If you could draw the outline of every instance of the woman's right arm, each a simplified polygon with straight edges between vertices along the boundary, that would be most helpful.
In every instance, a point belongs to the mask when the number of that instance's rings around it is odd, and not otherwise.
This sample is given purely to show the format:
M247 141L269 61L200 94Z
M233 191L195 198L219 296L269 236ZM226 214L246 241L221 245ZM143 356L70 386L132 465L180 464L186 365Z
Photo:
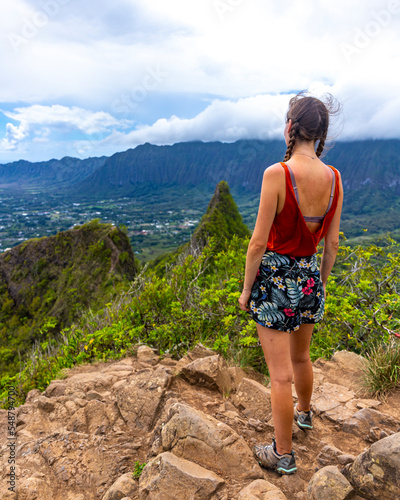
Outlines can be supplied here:
M340 173L339 174L339 197L337 207L333 218L327 233L326 234L324 240L324 247L322 256L320 272L325 294L326 296L326 287L327 281L333 267L339 247L339 234L340 220L343 202L343 188Z

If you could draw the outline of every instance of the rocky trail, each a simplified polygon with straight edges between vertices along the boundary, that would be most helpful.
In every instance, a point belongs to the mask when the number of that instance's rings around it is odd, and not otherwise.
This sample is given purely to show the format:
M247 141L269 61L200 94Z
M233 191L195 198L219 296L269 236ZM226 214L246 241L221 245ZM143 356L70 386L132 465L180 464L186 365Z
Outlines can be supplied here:
M200 500L361 499L399 500L400 496L400 391L395 392L386 402L364 398L360 388L362 358L346 351L336 353L331 361L318 360L314 363L315 381L312 405L314 412L314 429L305 433L293 424L293 445L299 472L290 476L282 476L260 467L251 453L254 443L270 443L273 436L269 390L255 374L228 366L216 353L199 345L178 362L168 358L162 360L147 346L139 347L137 356L112 362L81 365L67 371L65 379L52 381L43 393L37 390L30 392L25 403L17 409L16 494L8 490L9 452L7 445L7 410L0 410L0 498L24 500L156 500ZM132 478L136 462L146 463L139 480Z

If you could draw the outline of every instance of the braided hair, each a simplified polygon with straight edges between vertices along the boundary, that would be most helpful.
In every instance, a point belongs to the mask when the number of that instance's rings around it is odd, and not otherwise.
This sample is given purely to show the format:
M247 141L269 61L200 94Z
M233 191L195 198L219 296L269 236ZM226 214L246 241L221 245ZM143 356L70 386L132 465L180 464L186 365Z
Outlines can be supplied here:
M320 157L324 150L328 131L330 115L339 112L339 105L336 105L332 96L328 95L326 104L321 100L314 97L308 96L302 91L290 100L287 115L287 121L292 120L292 125L289 132L289 139L286 152L284 159L285 162L289 160L293 153L296 141L304 141L308 142L312 141L316 144L318 140L318 146L316 150L316 156Z

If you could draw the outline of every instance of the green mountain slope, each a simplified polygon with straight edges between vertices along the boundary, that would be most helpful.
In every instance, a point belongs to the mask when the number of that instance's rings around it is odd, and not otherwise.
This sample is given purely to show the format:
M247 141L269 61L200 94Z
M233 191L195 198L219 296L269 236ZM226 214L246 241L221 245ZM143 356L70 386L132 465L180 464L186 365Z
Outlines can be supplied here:
M218 251L226 246L226 242L231 240L235 236L241 238L245 238L250 236L250 232L245 224L236 204L230 192L229 187L226 181L220 181L216 187L214 194L210 201L206 211L195 230L190 241L183 245L173 252L168 253L154 260L149 266L155 269L157 274L162 275L166 268L176 264L180 256L185 256L193 252L197 254L207 243L211 238L215 238L214 248Z
M214 237L218 240L230 239L235 235L241 238L250 236L250 232L243 222L242 217L234 200L230 193L227 181L221 181L217 186L214 194L209 204L206 212L193 234L192 239L192 243L200 243L203 247L209 238Z
M18 351L22 356L35 340L43 340L47 333L55 333L72 322L87 308L102 305L115 294L118 284L124 280L133 278L137 270L130 243L125 233L110 224L101 224L94 222L60 233L54 236L28 241L0 255L0 373L15 373L18 368Z

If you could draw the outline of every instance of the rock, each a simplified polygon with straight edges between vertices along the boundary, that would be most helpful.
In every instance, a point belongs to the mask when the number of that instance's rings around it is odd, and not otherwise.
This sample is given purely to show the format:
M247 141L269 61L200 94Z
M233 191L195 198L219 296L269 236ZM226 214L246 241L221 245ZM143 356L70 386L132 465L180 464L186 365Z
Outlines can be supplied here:
M212 472L190 461L178 457L171 453L166 452L156 457L147 464L142 472L139 483L139 495L141 500L149 499L176 500L187 500L192 499L205 500L223 498L221 491L225 484L223 479Z
M391 416L369 408L364 408L357 412L351 417L345 420L343 424L343 431L345 432L354 434L358 436L363 436L369 441L375 441L379 439L382 431L388 434L400 431L400 423Z
M72 419L68 422L67 426L67 430L75 432L86 433L87 431L87 419L86 414L85 407L83 407L74 413Z
M259 479L254 481L240 491L237 500L287 500L287 498L280 489L267 481Z
M247 378L243 378L239 386L236 394L231 398L236 407L240 409L248 417L263 420L269 419L271 411L271 405L270 401L271 395L270 389L255 381Z
M324 499L335 500L346 500L352 498L354 491L350 483L340 472L336 466L328 466L321 469L313 475L308 485L307 491L308 499L311 500L320 500Z
M41 396L41 392L37 389L32 389L34 390L29 391L27 395L25 400L25 404L33 402L36 399L40 396Z
M400 494L400 433L396 433L378 441L372 445L368 450L360 454L356 459L353 464L344 468L343 472L359 495L369 499L399 500Z
M204 358L210 356L214 356L217 354L211 349L207 348L199 342L192 350L187 352L186 355L181 358L176 365L174 371L174 375L177 375L181 373L183 367L187 366L188 364L197 359Z
M19 480L17 484L17 495L18 500L53 500L54 496L52 491L49 485L42 479L31 477L30 478L24 479Z
M48 398L53 397L64 395L67 387L67 385L65 381L59 380L53 380L46 389L43 394Z
M186 354L187 358L191 361L197 359L215 355L216 353L212 349L205 347L202 343L198 343L193 349Z
M108 390L118 379L118 377L112 373L107 373L100 371L96 371L92 372L84 372L73 375L68 378L68 383L62 393L66 395L71 394L77 395L81 394L85 397L88 392L94 391L99 392ZM45 391L47 397L48 395L47 390L50 386ZM52 390L51 397L55 394ZM56 392L57 396L62 394L58 394L58 389Z
M182 376L192 384L215 389L219 388L219 385L224 386L223 377L221 373L222 369L227 369L226 363L220 355L216 355L212 356L197 359L189 363L189 364L182 368Z
M321 451L317 457L317 461L320 467L324 467L328 465L335 465L338 463L341 465L345 465L353 462L356 458L355 456L347 454L343 452L339 449L331 445L326 445Z
M101 401L103 400L103 396L97 392L95 391L89 391L86 396L86 397L88 401L97 400Z
M153 349L146 345L143 345L138 348L137 353L137 357L139 362L141 362L153 365L157 364L159 360L159 356L158 356L154 353Z
M84 408L84 413L85 411L88 433L93 434L97 434L104 433L111 428L111 424L106 413L106 404L103 403L97 400L91 400Z
M357 372L361 372L366 362L365 358L353 352L344 350L342 351L337 351L332 357L331 361L337 365L345 371Z
M261 469L253 457L252 453L245 440L241 437L227 425L217 420L212 417L194 409L187 405L179 403L175 403L170 406L167 418L161 430L160 437L160 445L164 451L171 451L176 455L188 459L196 458L196 462L206 468L217 469L231 478L254 479L263 477Z
M47 398L42 396L40 396L39 398L38 396L37 406L42 410L48 413L51 413L53 410L54 412L55 407L54 403Z
M291 475L282 475L277 485L285 494L289 499L299 499L306 498L305 492L307 488L308 482L305 481L300 477L302 466L299 473Z
M123 381L118 382L113 388L118 407L126 423L132 428L138 428L147 431L151 428L166 392L172 380L172 376L168 369L163 366L159 366L156 370L147 369L137 373L129 382Z
M246 373L242 368L238 367L230 367L229 366L228 371L230 377L230 381L231 389L226 392L236 391L238 388L244 377L245 378L246 377Z
M138 482L134 480L131 472L125 474L118 478L115 482L107 491L101 500L121 500L125 497L133 496L137 493L138 489Z
M328 383L326 382L315 389L311 402L312 408L316 415L319 415L335 408L349 401L354 398L354 392L346 387L335 384Z
M356 408L359 409L368 408L372 408L374 409L381 405L382 403L379 401L371 399L357 399L356 404Z

